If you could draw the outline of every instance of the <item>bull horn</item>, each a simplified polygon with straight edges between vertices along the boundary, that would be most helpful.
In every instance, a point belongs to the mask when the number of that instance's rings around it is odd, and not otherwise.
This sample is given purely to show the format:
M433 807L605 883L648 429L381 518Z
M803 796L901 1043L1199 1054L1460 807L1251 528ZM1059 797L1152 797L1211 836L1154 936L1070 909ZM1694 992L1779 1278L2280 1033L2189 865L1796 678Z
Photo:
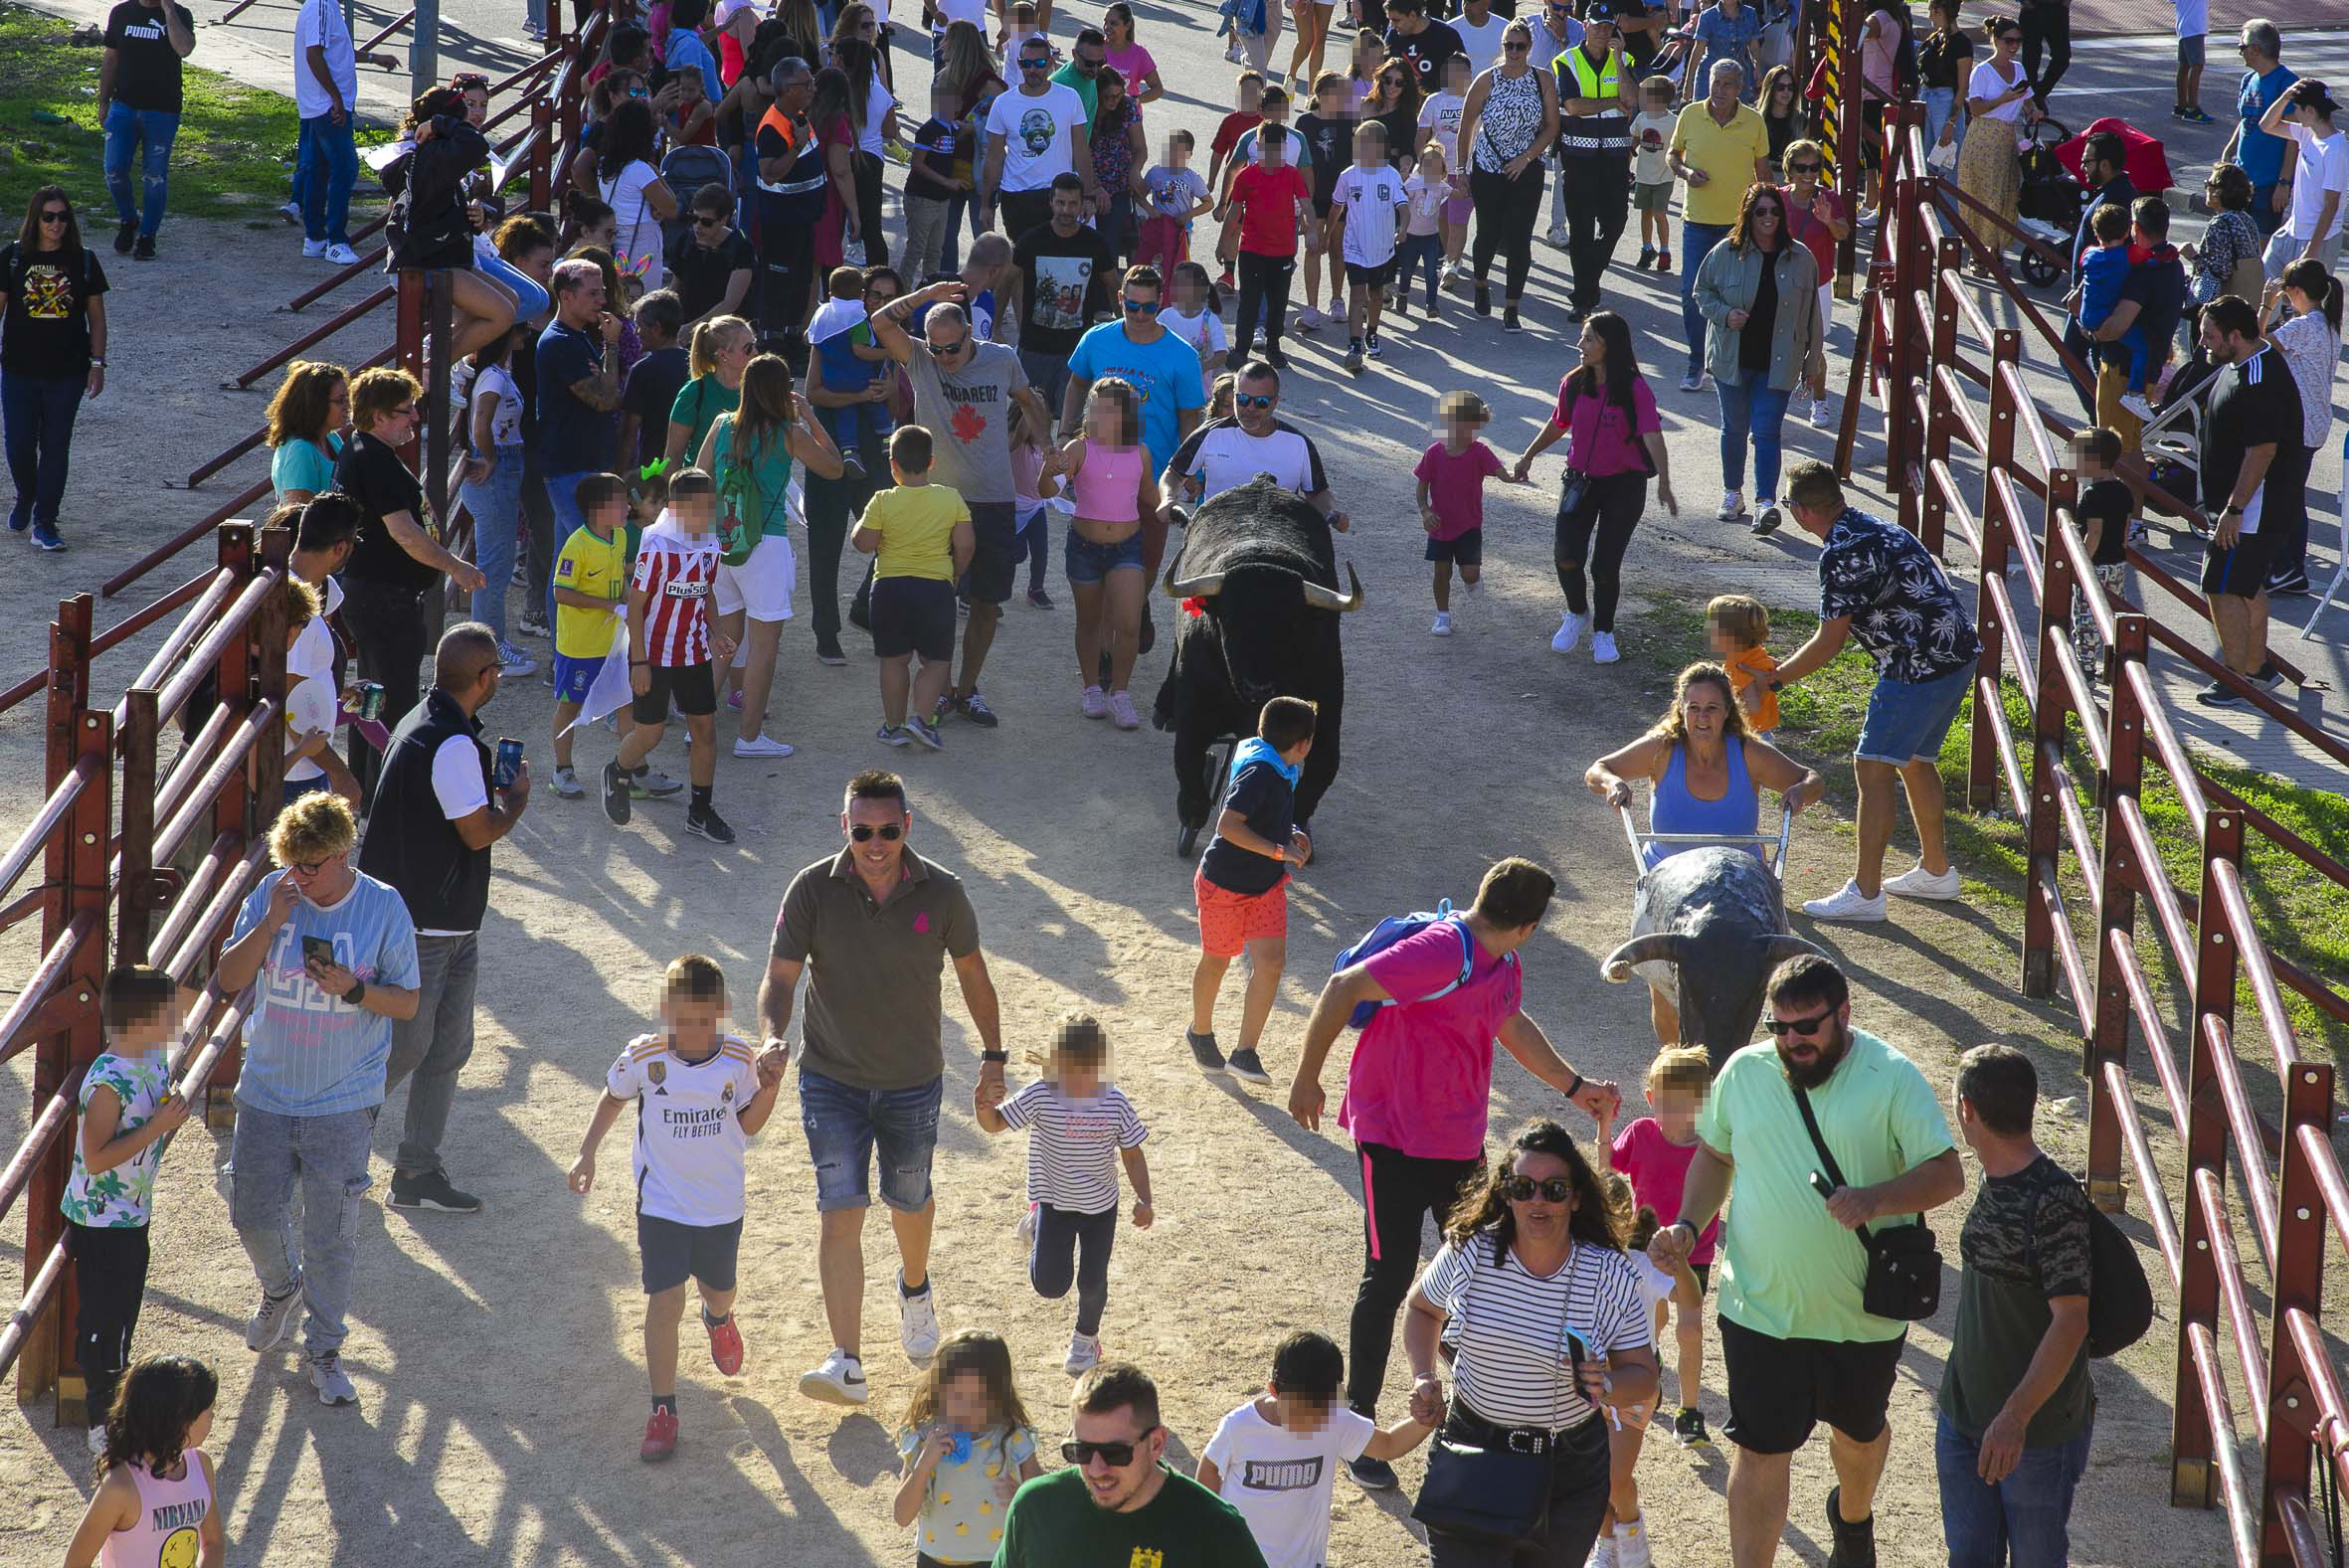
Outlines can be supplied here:
M1222 573L1205 574L1192 578L1176 579L1174 566L1171 564L1164 580L1164 590L1169 598L1179 601L1189 598L1211 598L1220 590L1224 577Z
M1619 982L1629 978L1636 964L1656 960L1680 962L1686 938L1674 933L1652 933L1631 939L1610 954L1600 964L1600 971L1608 981Z
M1767 968L1774 970L1777 965L1797 957L1812 956L1827 959L1832 958L1824 950L1808 940L1790 933L1782 933L1766 938L1756 938L1756 942L1764 948L1764 958Z
M1302 586L1307 603L1315 608L1340 612L1349 612L1359 610L1363 603L1363 592L1352 563L1347 567L1352 593L1341 597L1336 591L1308 580Z
M1188 510L1179 504L1170 504L1165 509L1171 526L1182 528L1186 530L1190 522Z

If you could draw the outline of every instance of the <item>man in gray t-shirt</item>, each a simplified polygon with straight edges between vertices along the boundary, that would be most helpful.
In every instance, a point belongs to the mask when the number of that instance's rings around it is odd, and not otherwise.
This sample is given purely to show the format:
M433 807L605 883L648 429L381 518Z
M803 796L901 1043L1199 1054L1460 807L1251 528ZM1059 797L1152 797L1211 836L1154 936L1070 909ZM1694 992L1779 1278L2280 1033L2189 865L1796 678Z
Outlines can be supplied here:
M977 680L1013 585L1017 556L1008 424L1015 403L1039 439L1049 439L1051 418L1010 348L975 338L962 302L969 290L959 279L947 279L903 296L870 317L876 342L905 369L913 392L915 419L934 438L933 482L956 489L971 511L976 547L965 582L971 612L965 625L962 666L954 685L940 698L934 719L959 715L991 729L998 720L978 692ZM906 331L907 320L924 309L922 340Z

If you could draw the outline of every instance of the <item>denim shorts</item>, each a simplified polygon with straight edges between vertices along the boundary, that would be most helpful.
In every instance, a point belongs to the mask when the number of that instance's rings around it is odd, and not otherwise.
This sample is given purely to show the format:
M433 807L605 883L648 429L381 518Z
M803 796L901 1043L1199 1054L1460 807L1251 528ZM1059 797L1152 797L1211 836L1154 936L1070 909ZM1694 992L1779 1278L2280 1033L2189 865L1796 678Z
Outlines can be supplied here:
M560 702L581 703L605 662L606 655L576 657L558 653L554 659L553 682L555 699Z
M1974 669L1970 663L1935 680L1912 684L1881 676L1872 694L1854 754L1856 760L1877 762L1898 767L1913 761L1936 762L1943 744L1971 688Z
M815 1173L818 1212L870 1206L869 1174L877 1147L882 1203L901 1212L918 1212L931 1201L931 1167L938 1132L944 1078L903 1090L866 1090L843 1084L804 1067L799 1081L802 1117Z
M1065 574L1071 585L1090 586L1102 583L1112 571L1122 569L1143 570L1144 550L1141 530L1114 544L1101 544L1086 538L1072 526L1067 537L1065 557Z

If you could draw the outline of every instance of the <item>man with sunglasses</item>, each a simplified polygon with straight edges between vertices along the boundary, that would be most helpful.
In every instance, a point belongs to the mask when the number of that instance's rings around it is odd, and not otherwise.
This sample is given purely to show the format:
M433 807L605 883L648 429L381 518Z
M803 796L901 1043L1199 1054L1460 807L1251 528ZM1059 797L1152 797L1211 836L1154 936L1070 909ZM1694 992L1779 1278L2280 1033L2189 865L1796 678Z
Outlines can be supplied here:
M1739 1050L1723 1065L1698 1118L1699 1145L1688 1168L1679 1213L1648 1245L1648 1259L1666 1273L1676 1272L1734 1184L1735 1198L1720 1231L1719 1324L1730 1414L1724 1433L1735 1447L1728 1494L1731 1568L1765 1568L1776 1560L1788 1512L1791 1461L1821 1419L1830 1426L1830 1459L1838 1481L1826 1499L1832 1568L1874 1568L1873 1500L1892 1443L1887 1413L1904 1343L1905 1321L1871 1314L1862 1304L1869 1255L1857 1230L1878 1220L1903 1221L1962 1196L1965 1175L1941 1105L1920 1069L1885 1040L1852 1028L1848 982L1833 961L1808 954L1780 964L1767 983L1764 1025L1774 1039ZM1827 1177L1822 1142L1843 1179L1822 1196Z
M1079 31L1070 58L1050 79L1053 83L1070 87L1084 104L1086 130L1090 134L1098 108L1098 76L1106 61L1106 37L1098 28L1087 26Z
M1163 1462L1172 1435L1162 1423L1158 1391L1148 1373L1129 1363L1105 1362L1080 1377L1072 1394L1071 1440L1060 1445L1067 1466L1021 1485L1006 1513L993 1568L1068 1568L1079 1563L1108 1568L1266 1568L1266 1559L1238 1509Z
M1003 1099L1003 1062L997 998L981 949L978 923L960 878L908 848L912 817L900 778L873 770L848 781L840 815L844 847L797 873L784 898L758 1002L768 1046L785 1052L800 974L810 974L799 1089L820 1213L818 1278L834 1348L799 1382L803 1395L830 1404L861 1406L870 1397L860 1355L864 1269L862 1239L876 1148L881 1199L889 1211L901 1263L896 1284L904 1351L919 1366L936 1353L940 1331L928 1265L936 1207L930 1180L945 1075L939 979L949 959L983 1050L974 1106Z
M982 228L995 228L999 206L1002 232L1015 239L1050 221L1053 186L1060 175L1074 174L1079 178L1084 212L1095 210L1095 172L1088 137L1089 109L1075 88L1050 79L1051 56L1049 43L1039 35L1024 40L1017 51L1018 85L994 97L987 122L987 152L980 182Z
M1263 473L1312 502L1340 533L1350 529L1349 515L1337 509L1318 448L1309 436L1276 415L1281 401L1281 376L1275 367L1259 359L1242 367L1234 395L1234 419L1198 427L1180 445L1162 471L1164 493L1194 507Z
M1107 377L1124 381L1140 395L1142 436L1154 473L1164 469L1180 443L1200 425L1206 392L1197 353L1160 324L1165 282L1156 267L1140 266L1127 271L1122 284L1120 318L1091 327L1080 339L1069 361L1067 382L1060 405L1061 431L1072 435L1083 430L1083 410L1095 380ZM1155 573L1165 539L1164 513L1145 519L1146 574Z
M357 822L341 795L316 791L281 810L270 831L270 854L280 870L264 878L243 905L211 981L223 996L256 988L236 1097L231 1218L262 1285L262 1300L246 1328L248 1348L263 1353L286 1339L306 1302L305 1368L322 1404L354 1404L357 1390L339 1366L373 1128L384 1099L395 1025L416 1015L420 1002L417 937L408 909L395 889L352 868ZM302 1193L301 1247L289 1248L289 1217L297 1181Z

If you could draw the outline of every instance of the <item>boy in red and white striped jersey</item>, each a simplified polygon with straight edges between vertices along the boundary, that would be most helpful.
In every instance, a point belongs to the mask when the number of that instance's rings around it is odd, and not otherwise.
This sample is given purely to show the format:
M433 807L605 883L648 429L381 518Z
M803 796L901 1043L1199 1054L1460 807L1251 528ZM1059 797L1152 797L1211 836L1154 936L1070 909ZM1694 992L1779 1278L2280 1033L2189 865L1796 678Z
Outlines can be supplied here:
M691 793L685 831L720 844L735 842L735 834L711 805L716 753L714 719L716 700L713 661L732 658L733 640L712 632L708 603L723 546L715 530L717 486L705 471L688 466L671 476L667 508L642 536L628 597L628 622L633 726L603 775L605 809L615 823L627 824L632 812L629 774L661 742L671 702L688 723Z

